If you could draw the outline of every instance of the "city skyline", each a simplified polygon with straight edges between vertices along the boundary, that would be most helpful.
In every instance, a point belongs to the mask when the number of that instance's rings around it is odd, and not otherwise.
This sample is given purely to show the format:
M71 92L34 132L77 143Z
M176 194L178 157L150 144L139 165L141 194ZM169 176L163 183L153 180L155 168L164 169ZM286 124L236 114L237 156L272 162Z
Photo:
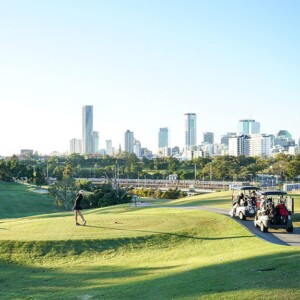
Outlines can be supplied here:
M19 154L21 149L32 149L41 153L48 154L54 151L67 152L71 138L81 138L81 107L87 103L94 107L94 129L99 132L99 150L106 147L105 140L111 140L115 148L124 147L124 132L129 128L143 146L155 151L157 147L157 133L160 128L170 128L170 147L185 147L184 114L191 111L197 115L197 140L200 144L204 132L213 132L215 141L220 141L220 136L237 130L237 121L243 119L254 119L261 123L260 133L275 134L280 130L288 130L298 143L300 136L300 124L299 120L300 102L299 74L300 66L300 21L298 17L300 2L292 1L251 1L247 2L217 1L168 1L151 3L131 1L72 1L17 1L2 1L0 12L0 33L1 37L0 58L0 95L1 103L0 134L0 156Z

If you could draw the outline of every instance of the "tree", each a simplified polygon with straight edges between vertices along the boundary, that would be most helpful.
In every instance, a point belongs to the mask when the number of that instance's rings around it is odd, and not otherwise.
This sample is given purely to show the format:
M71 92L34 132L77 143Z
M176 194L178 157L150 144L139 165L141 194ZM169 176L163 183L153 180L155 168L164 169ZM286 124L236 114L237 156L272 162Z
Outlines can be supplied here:
M50 186L48 189L50 194L51 195L56 198L57 202L57 204L62 205L64 204L66 212L69 208L69 205L74 198L78 189L76 185L76 183L74 179L70 177L63 177L63 179Z
M91 191L93 186L93 183L91 181L84 179L79 179L76 181L76 185L80 188L78 189L88 190L86 191Z
M40 187L44 184L46 183L45 176L41 168L39 167L37 167L34 177L35 184L39 187Z
M293 180L294 179L298 176L300 175L300 161L298 160L290 160L285 166L284 170L283 170L286 177Z
M6 181L8 177L8 172L6 162L4 160L0 160L0 180L2 181Z
M72 167L71 163L66 163L66 164L63 170L63 176L66 177L72 177Z
M13 177L17 178L18 174L19 174L20 164L18 157L15 155L13 155L7 162L7 167L8 175L9 177Z
M56 166L53 171L53 176L55 176L57 180L62 180L63 178L63 174L64 168L61 166Z
M121 188L120 186L119 179L119 165L115 165L117 166L114 166L114 171L112 175L110 177L108 173L105 173L107 180L113 191L117 200L117 203L124 203L123 200L124 196L126 198L130 190L130 188L129 183L125 188Z
M118 197L116 197L116 192L113 188L111 184L104 184L99 187L91 194L90 193L87 197L87 201L91 203L93 207L101 207L119 204L125 203L129 203L131 200L131 194L130 194L126 192L121 188L119 190L120 194L124 194L122 198Z

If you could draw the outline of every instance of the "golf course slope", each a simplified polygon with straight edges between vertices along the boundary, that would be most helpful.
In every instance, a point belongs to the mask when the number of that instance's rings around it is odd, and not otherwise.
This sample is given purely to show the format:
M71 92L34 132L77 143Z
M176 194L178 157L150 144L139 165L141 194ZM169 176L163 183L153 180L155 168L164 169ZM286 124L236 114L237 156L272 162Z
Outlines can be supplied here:
M144 207L137 207L126 205L84 211L88 224L84 226L75 226L72 212L64 212L53 206L53 199L45 195L38 195L40 201L29 188L20 185L0 183L0 207L6 207L7 216L2 210L0 218L0 299L235 299L299 299L300 293L299 281L300 275L300 248L273 245L255 237L233 220L225 216L205 211L161 208L156 206ZM8 196L10 188L14 189L12 203L14 209L7 209L9 201ZM18 201L27 203L19 206ZM45 210L38 214L38 210Z

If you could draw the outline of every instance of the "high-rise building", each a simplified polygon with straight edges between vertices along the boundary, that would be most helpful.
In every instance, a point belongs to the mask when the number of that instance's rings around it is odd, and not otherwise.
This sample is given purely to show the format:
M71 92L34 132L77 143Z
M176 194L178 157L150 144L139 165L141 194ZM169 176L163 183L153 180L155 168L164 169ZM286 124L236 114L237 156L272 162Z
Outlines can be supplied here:
M196 114L194 113L186 113L185 116L185 146L186 150L192 150L197 143L197 139L196 122Z
M140 141L138 141L136 140L133 146L133 152L137 157L141 157L141 145Z
M245 119L243 120L239 120L238 127L238 131L237 133L241 135L245 135L256 134L260 133L260 123L255 121L256 120L249 119Z
M204 132L203 135L203 143L212 144L214 144L214 133L212 132Z
M125 152L132 153L133 153L133 147L135 139L134 138L134 133L129 130L128 129L125 133L125 143L124 141L125 147Z
M107 155L111 156L115 153L114 152L112 145L112 141L110 140L106 140L106 151Z
M295 146L295 140L293 139L291 134L286 130L280 130L277 134L274 140L274 146L282 146L287 152L289 147Z
M230 137L229 140L229 150L228 148L229 155L236 156L242 155L249 156L249 142L250 136L248 135L237 135L239 136Z
M249 147L249 156L257 157L256 156L262 157L269 156L271 155L271 151L272 139L270 135L260 134L254 134L256 135L251 135Z
M221 144L225 145L226 146L230 145L229 144L229 138L234 136L237 134L233 132L227 132L227 133L226 135L222 135L221 138Z
M92 154L93 152L93 106L83 106L82 111L82 153L85 154Z
M229 155L237 156L241 155L250 156L254 157L257 156L263 157L271 155L271 149L272 139L270 135L262 134L254 134L250 135L240 135L233 137L229 138Z
M160 148L164 148L169 146L169 132L168 128L161 128L159 129L158 138L158 147Z
M82 141L79 139L74 138L70 140L70 151L71 155L73 153L82 153Z
M91 153L95 154L99 153L99 132L95 131L93 131L93 152Z

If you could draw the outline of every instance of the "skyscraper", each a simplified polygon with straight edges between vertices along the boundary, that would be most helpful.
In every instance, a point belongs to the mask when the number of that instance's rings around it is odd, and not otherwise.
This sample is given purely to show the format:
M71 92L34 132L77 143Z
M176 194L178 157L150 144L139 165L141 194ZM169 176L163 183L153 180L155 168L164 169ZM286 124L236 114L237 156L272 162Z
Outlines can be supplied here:
M125 133L124 138L125 136L125 143L124 141L125 147L125 152L132 153L133 153L134 138L134 133L129 130L128 129Z
M97 131L93 131L93 149L92 153L95 154L99 152L99 132Z
M85 154L92 154L93 152L93 106L83 106L82 111L82 153Z
M133 146L133 150L134 154L138 157L141 157L141 145L140 141L138 141L136 140Z
M237 135L239 136L234 136L229 138L229 155L233 156L237 156L242 155L249 156L249 144L250 136L248 135Z
M253 134L257 134L260 133L260 123L255 121L256 120L247 119L243 119L245 120L239 120L238 127L238 134L245 135Z
M229 138L237 135L236 134L235 132L227 132L227 134L226 135L222 135L221 138L221 144L228 146L229 144Z
M270 135L262 134L256 134L251 136L250 143L249 156L257 157L258 156L263 157L272 155L271 154L271 150L272 140Z
M81 139L78 139L74 138L70 140L70 151L71 155L73 153L81 153L82 151L82 143Z
M212 132L204 132L203 135L203 143L214 144L214 133Z
M168 128L161 128L159 129L158 138L158 147L161 148L168 147L169 141L169 133Z
M113 149L112 142L111 140L106 140L106 151L107 155L112 156L114 153Z
M185 144L186 150L192 150L191 148L197 144L196 129L196 114L194 113L186 113L185 116Z

